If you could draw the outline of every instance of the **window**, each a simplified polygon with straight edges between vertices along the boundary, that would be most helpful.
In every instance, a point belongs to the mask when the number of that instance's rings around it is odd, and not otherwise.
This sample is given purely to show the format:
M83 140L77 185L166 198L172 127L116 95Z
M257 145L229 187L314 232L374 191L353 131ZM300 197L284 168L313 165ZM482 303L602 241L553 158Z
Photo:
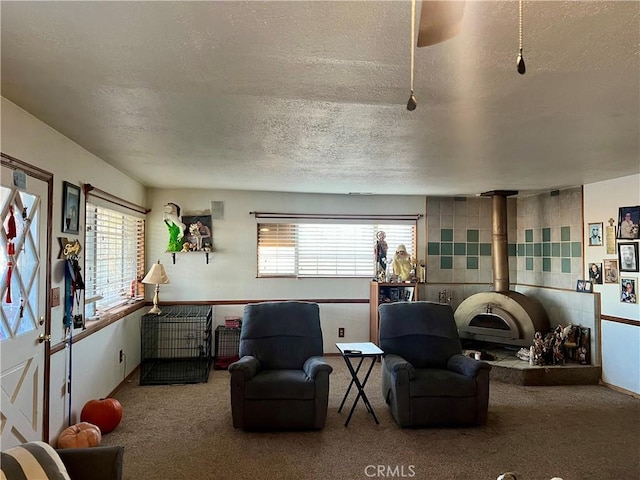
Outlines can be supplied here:
M87 200L86 211L85 269L84 273L85 287L85 315L87 319L94 318L107 310L124 304L142 293L142 284L138 282L144 275L144 236L145 220L139 216L127 214L91 200Z
M376 241L376 233L381 230L386 233L386 240L389 247L387 257L391 259L398 244L404 244L412 258L416 251L416 221L397 223L351 222L347 221L319 223L312 221L300 221L296 223L258 223L258 246L257 250L258 264L258 277L373 277L375 270L374 246Z

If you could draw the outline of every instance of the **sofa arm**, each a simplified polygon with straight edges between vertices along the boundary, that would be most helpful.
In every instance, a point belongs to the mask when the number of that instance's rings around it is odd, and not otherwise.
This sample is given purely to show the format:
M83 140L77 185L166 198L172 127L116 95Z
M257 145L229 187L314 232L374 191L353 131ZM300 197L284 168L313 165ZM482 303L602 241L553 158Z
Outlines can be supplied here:
M90 448L81 448L61 449L55 450L64 464L71 480L121 480L123 477L123 464L124 446L99 446Z
M260 370L260 364L259 360L252 356L244 356L237 361L233 363L228 366L228 370L232 376L241 375L245 381L249 380L255 376Z
M479 361L461 354L457 354L450 357L447 363L447 368L457 373L470 377L475 377L480 370L491 370L491 365L485 362Z
M407 361L402 357L398 355L388 354L384 356L385 364L388 369L395 374L401 371L406 371L410 380L415 377L415 370L412 364Z
M312 379L315 379L319 372L326 372L329 374L334 370L326 361L322 356L314 356L307 359L303 365L303 369L307 376Z

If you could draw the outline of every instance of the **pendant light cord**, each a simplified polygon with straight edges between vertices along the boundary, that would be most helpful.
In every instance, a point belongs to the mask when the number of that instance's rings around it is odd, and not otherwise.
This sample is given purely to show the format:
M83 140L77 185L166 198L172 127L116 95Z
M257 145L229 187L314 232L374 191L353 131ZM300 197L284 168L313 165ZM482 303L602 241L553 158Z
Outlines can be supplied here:
M523 48L523 0L519 0L519 50L520 54L522 54Z
M416 0L412 0L411 19L411 61L410 84L411 94L414 95L414 61L415 47L414 43L415 33L415 14Z

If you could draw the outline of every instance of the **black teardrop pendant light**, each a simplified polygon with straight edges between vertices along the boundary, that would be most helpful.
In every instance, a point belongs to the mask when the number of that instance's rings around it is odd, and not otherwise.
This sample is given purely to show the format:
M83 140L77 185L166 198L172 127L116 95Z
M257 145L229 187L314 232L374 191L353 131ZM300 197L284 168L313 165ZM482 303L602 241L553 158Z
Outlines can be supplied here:
M524 63L523 52L523 0L519 0L519 52L517 58L517 70L519 74L524 75L526 71L525 62Z
M411 111L415 110L417 106L417 102L414 93L414 60L415 48L414 43L415 35L415 0L412 0L411 17L411 59L410 86L411 90L410 97L407 103L407 110Z

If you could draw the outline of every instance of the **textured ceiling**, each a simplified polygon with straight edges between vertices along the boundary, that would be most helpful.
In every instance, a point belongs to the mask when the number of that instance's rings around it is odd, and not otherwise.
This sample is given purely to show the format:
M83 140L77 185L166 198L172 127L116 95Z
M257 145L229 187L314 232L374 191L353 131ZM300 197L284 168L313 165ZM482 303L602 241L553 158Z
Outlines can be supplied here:
M579 185L640 172L640 2L613 1L524 1L524 55L528 71L523 77L515 71L518 48L518 1L467 2L460 35L443 43L415 50L415 91L419 107L411 113L406 108L410 88L411 3L407 1L104 2L0 2L2 95L109 163L151 187L185 187L335 193L470 195L494 189L514 189L524 193Z

